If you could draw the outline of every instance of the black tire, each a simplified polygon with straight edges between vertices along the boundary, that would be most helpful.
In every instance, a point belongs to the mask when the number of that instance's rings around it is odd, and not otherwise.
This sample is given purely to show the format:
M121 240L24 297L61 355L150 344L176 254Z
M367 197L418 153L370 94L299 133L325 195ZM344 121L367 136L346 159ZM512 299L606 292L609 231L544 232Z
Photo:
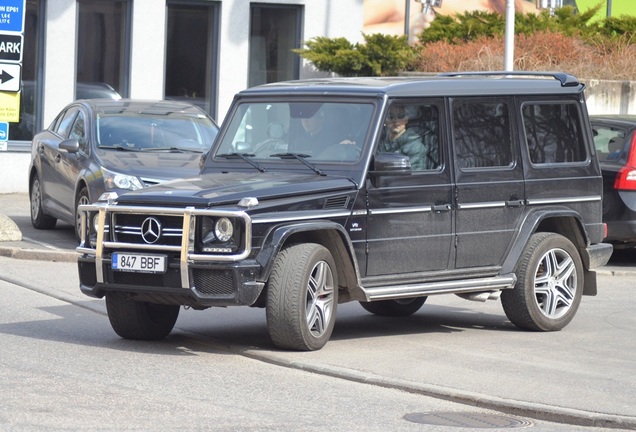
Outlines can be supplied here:
M90 198L88 193L88 189L86 187L82 187L78 193L75 202L74 215L75 213L75 232L76 238L79 242L81 239L81 235L80 230L81 226L81 221L80 214L78 210L79 205L90 204Z
M417 312L423 305L427 299L427 297L419 297L414 298L395 300L386 300L370 302L360 302L362 307L369 312L379 316L394 317L404 317L409 316Z
M31 179L30 196L30 214L33 227L37 229L54 229L57 221L55 218L45 214L42 205L42 193L41 184L37 174Z
M156 304L145 302L140 302L132 300L122 293L106 293L106 300L107 312L113 330L121 337L125 339L140 340L159 340L165 338L173 329L178 317L180 306L176 305L168 305Z
M276 257L267 287L267 298L266 313L268 330L271 338L275 345L281 348L303 351L319 350L329 341L334 327L338 300L338 287L336 265L331 253L324 246L309 243L290 246L283 249Z
M582 296L584 279L582 262L578 251L571 241L562 235L551 233L536 233L530 239L517 267L517 283L513 289L503 290L501 297L502 304L507 317L519 328L534 331L559 331L572 320L578 309Z

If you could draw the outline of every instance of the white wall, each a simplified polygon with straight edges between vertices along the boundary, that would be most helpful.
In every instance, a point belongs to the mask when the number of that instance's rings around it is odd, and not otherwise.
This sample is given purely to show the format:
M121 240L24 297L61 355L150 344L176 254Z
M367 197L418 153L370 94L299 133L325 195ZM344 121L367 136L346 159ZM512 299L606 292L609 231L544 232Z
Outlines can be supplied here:
M76 70L75 66L76 52L76 30L77 4L76 0L47 0L46 5L46 11L47 19L45 37L44 76L43 127L47 127L63 107L74 99Z
M235 94L248 86L248 80L249 32L250 2L243 0L223 0L221 6L221 13L220 50L217 119L220 123L225 116ZM353 42L361 41L362 37L361 33L363 21L363 2L359 0L260 0L259 3L264 4L270 3L275 4L304 5L304 19L302 40L307 41L315 36L336 37L344 37ZM306 63L301 66L301 78L305 78L316 74L313 68Z
M156 0L133 0L132 23L130 90L130 97L140 99L162 99L164 95L165 64L166 16L167 9L164 3Z

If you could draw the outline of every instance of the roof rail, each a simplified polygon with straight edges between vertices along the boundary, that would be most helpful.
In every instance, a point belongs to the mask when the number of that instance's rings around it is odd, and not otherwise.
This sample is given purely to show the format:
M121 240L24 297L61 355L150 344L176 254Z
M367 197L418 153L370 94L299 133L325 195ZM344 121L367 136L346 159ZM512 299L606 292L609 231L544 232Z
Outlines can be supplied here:
M520 76L543 77L551 77L557 80L561 83L561 86L570 87L578 86L580 84L578 79L571 75L561 72L548 72L526 71L473 71L471 72L455 72L439 73L438 76L514 76Z

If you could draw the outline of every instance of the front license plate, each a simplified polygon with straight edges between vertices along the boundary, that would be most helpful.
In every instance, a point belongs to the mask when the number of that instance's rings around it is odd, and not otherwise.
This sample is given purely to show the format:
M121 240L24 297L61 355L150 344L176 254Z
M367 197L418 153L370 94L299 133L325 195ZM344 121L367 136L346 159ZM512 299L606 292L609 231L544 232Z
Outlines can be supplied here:
M140 272L149 273L165 273L166 271L167 256L163 255L134 254L120 253L112 253L111 263L112 269L118 271Z

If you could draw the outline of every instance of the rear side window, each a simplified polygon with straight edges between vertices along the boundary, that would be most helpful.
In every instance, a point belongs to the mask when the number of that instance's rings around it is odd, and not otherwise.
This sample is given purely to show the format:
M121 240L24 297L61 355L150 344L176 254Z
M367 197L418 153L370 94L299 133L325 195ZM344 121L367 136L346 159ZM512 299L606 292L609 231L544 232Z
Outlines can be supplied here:
M525 103L522 108L524 128L530 159L533 164L547 164L581 162L587 160L587 155L584 143L583 129L577 103Z
M501 101L474 101L460 100L453 103L453 135L456 157L458 165L461 169L505 167L511 166L513 162L512 145L509 108L507 104Z

